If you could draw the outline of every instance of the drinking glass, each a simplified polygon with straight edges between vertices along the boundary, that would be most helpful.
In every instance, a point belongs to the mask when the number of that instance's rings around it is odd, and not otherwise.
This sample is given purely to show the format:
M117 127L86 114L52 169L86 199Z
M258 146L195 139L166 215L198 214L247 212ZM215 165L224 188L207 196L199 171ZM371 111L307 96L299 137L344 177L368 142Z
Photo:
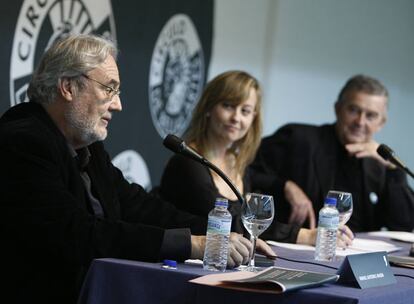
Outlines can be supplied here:
M256 193L246 193L245 200L242 206L241 214L241 218L244 226L251 236L251 238L253 245L253 250L250 258L249 263L246 269L248 271L255 271L259 270L255 266L254 260L255 256L256 245L256 241L259 235L262 233L269 227L273 220L275 211L274 210L274 204L273 197L269 195L265 195Z
M330 190L327 195L327 198L336 198L337 202L337 203L336 207L339 213L339 226L344 226L350 218L352 214L353 210L353 203L352 194L348 192L338 191L334 190Z

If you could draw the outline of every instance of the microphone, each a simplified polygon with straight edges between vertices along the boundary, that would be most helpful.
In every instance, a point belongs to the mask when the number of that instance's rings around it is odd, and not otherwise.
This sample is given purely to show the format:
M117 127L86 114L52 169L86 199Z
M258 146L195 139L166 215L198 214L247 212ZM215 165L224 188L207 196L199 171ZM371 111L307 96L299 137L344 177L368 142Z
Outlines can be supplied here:
M377 153L384 159L389 161L395 165L400 168L408 174L414 179L414 175L408 167L399 159L394 151L388 146L384 144L380 144L378 148L377 149Z
M171 134L168 134L163 141L164 146L170 150L178 154L181 154L194 160L210 168L220 176L227 184L235 194L242 205L244 203L244 199L240 192L226 175L220 169L205 158L199 154L186 144L183 139Z
M181 154L193 159L204 164L207 160L191 148L187 146L185 142L180 138L174 135L170 134L168 134L165 138L163 142L164 146L168 148L170 150L178 154Z

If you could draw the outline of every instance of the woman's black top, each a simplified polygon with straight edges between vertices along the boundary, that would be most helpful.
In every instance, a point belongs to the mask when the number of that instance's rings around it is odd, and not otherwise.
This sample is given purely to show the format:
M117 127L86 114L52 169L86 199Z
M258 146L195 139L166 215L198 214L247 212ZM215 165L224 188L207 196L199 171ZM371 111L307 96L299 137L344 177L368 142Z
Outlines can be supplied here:
M215 186L213 178L209 169L205 166L193 160L181 155L175 154L169 161L165 169L161 180L161 184L157 192L163 198L174 204L180 209L198 215L203 216L207 219L208 213L213 209L216 198L223 197ZM261 239L295 243L300 226L284 224L274 220L272 224L260 237ZM247 169L246 173L243 179L244 191L245 193L260 189L268 189L272 184L274 188L283 188L279 179L256 175L251 169ZM246 233L241 220L241 202L230 200L228 209L233 216L232 225L232 231L240 233ZM275 218L278 218L276 213Z

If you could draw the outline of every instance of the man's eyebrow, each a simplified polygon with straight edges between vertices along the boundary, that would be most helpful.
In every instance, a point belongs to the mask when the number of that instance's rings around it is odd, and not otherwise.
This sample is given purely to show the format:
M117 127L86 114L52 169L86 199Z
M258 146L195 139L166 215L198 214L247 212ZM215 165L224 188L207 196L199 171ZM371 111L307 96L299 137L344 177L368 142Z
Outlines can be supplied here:
M121 83L115 80L116 79L112 79L106 84L114 85L115 86L119 86L120 84Z

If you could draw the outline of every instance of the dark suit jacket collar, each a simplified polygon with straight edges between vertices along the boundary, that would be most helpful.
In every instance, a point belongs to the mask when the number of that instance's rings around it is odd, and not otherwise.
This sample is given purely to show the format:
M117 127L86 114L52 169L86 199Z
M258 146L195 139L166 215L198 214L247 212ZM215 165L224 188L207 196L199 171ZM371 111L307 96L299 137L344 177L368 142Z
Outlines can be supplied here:
M16 106L16 110L18 113L20 109L20 115L24 116L29 113L37 119L38 119L51 131L58 137L62 144L64 140L70 154L73 158L77 158L76 160L80 169L85 168L89 161L90 155L89 149L86 147L81 149L75 150L70 145L63 134L54 122L42 105L34 101L30 101L30 102Z
M32 100L26 103L21 103L17 105L12 107L7 111L3 115L0 120L2 124L6 124L9 122L14 123L20 120L30 120L37 121L38 130L32 130L35 132L40 132L40 134L48 134L52 143L53 140L60 147L68 147L67 141L64 135L56 125L45 109L42 105ZM71 154L67 148L68 155Z
M21 119L36 119L42 122L42 125L46 127L50 131L54 133L60 140L66 142L66 139L63 134L54 122L42 105L34 101L30 101L26 103L21 103L9 109L1 118L2 122L11 121Z
M68 158L72 158L75 168L80 169L70 150L65 137L55 124L42 105L32 101L27 103L23 103L15 106L8 110L2 118L3 123L9 120L24 119L35 119L41 122L41 125L54 134L53 140L56 140L63 153L67 152ZM96 155L94 156L92 151L91 160L92 161L87 164L85 169L93 182L92 185L93 193L101 203L105 211L107 211L108 207L107 201L111 201L113 193L110 190L105 183L104 178L99 170L99 164L93 164L93 158L99 157ZM104 148L98 148L99 144L93 144L88 147L88 152L93 150L97 154L101 154ZM84 185L79 174L75 174L78 185ZM107 213L113 215L110 211ZM39 130L40 133L43 130ZM79 152L74 151L78 154Z

